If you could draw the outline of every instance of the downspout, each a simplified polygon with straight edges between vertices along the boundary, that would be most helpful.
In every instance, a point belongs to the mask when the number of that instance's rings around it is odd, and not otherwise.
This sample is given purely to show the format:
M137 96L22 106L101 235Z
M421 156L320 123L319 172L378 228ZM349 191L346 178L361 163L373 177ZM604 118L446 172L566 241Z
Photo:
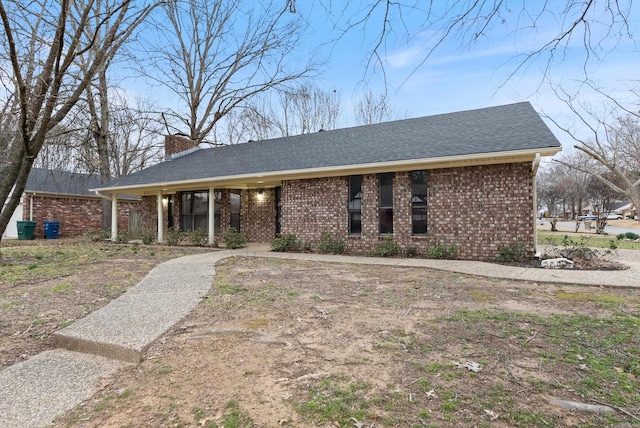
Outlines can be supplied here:
M533 244L534 256L537 260L541 256L537 248L537 194L536 177L540 163L541 158L540 153L536 153L535 157L532 163L533 195Z
M111 221L111 241L117 241L118 228L117 223L117 202L118 204L117 194L113 194L110 196L107 195L98 190L95 190L96 195L104 199L111 201L112 216Z
M30 201L29 205L30 209L29 216L29 221L33 221L33 201L35 194L35 192L34 192L30 194L30 198L29 201Z

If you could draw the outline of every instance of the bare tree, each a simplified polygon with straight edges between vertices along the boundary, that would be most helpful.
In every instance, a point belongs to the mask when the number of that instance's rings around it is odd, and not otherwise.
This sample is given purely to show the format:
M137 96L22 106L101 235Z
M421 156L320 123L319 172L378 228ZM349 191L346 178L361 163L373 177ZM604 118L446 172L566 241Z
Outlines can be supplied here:
M559 213L565 197L565 189L563 185L562 177L559 171L559 165L552 165L547 168L540 170L536 176L537 201L544 206L548 212L551 226L551 231L557 231L557 224Z
M529 2L509 0L448 0L440 2L413 0L402 2L391 0L380 0L369 2L332 2L328 0L321 0L321 5L340 33L338 39L348 32L372 33L365 75L381 71L384 75L388 44L400 41L420 49L417 69L424 65L431 55L448 40L455 41L462 50L492 36L493 31L505 38L512 38L518 49L515 68L512 75L536 60L542 59L545 74L554 62L562 63L570 47L581 44L584 71L587 75L590 62L597 62L617 44L634 39L632 22L638 19L632 0L609 1L577 0ZM292 5L295 10L296 1L292 0Z
M127 97L119 97L117 105L113 102L110 108L109 157L111 161L111 177L123 177L158 162L162 159L164 145L161 137L162 127L154 105L151 101L140 98L134 100L135 105L131 105Z
M290 13L281 2L255 2L247 0L228 0L212 2L205 0L185 0L170 3L164 6L165 17L157 21L157 43L151 50L154 72L148 75L175 95L181 105L167 112L167 126L177 131L188 133L191 139L202 142L211 134L218 121L239 105L256 95L309 75L314 72L316 65L311 61L298 66L300 59L295 57L296 48L300 45L301 17Z
M589 131L585 136L579 135L574 128L559 124L556 120L551 119L559 128L565 132L577 143L574 147L595 161L600 168L565 162L561 160L557 160L582 172L590 174L622 197L631 201L638 210L640 203L640 113L624 106L609 96L604 99L610 103L609 111L594 108L583 104L564 93L559 95L571 110L579 124L581 129Z
M123 39L146 17L152 6L137 8L137 2L130 0L120 0L110 8L103 10L97 23L110 21L110 30L99 40L88 36L85 31L95 18L94 9L97 0L78 2L71 0L43 0L26 2L15 0L0 0L0 19L2 24L0 50L0 57L9 67L0 69L1 79L17 101L17 125L11 145L8 150L7 163L0 167L0 202L2 209L0 216L0 236L4 232L12 214L19 202L35 159L45 143L48 133L63 121L69 112L76 104L98 71L120 46ZM90 51L94 53L82 74L78 75L76 68L78 58Z
M375 95L372 91L367 91L357 102L354 107L354 115L356 124L363 125L386 122L387 121L399 119L406 115L401 115L397 113L395 108L390 103L386 94Z

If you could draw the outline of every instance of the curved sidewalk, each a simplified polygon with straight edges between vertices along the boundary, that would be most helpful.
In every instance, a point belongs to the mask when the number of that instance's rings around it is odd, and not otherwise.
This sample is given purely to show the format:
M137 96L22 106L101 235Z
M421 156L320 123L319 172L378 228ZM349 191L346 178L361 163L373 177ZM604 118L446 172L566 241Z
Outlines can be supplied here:
M54 334L56 344L63 349L48 351L0 371L0 413L4 427L40 427L49 424L58 416L91 397L99 388L100 382L127 364L140 362L149 346L191 311L208 292L214 280L216 262L224 258L235 256L266 257L368 265L412 266L509 279L617 287L640 287L640 252L620 251L619 260L632 268L624 271L582 271L537 269L506 266L491 263L445 260L411 259L395 259L298 253L274 253L265 245L253 245L245 249L233 251L219 251L173 259L156 266L141 282L107 305Z

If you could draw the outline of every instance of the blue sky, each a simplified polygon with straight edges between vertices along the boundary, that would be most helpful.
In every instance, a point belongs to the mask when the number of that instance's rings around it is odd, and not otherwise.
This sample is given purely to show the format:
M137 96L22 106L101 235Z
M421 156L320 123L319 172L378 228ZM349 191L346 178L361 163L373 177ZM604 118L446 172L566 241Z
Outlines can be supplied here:
M461 46L460 40L454 37L447 40L420 66L425 56L428 43L441 35L437 26L425 26L422 13L404 14L405 28L396 23L391 37L387 39L382 57L385 67L388 94L393 105L411 116L422 116L524 101L530 101L540 113L551 116L559 122L570 123L573 119L568 109L556 96L545 78L546 56L542 55L511 76L521 62L521 58L538 42L557 32L558 25L557 16L545 15L538 21L536 30L514 34L518 19L523 23L521 15L506 16L504 22L487 30L486 36L470 46ZM346 19L362 14L367 2L362 6L354 0L340 17L341 8L328 21L325 7L328 3L316 1L305 5L298 1L298 12L309 16L310 50L319 41L323 42L321 52L329 57L325 70L316 82L325 89L337 89L342 93L345 103L345 112L349 114L352 108L349 102L364 86L379 94L386 89L379 73L367 76L365 68L373 44L380 33L375 14L367 26L360 26L344 34L335 25L345 26ZM616 43L602 37L608 26L595 23L590 27L592 40L601 41L587 64L588 76L604 91L628 97L628 89L636 83L640 66L638 47L624 37ZM600 100L581 83L584 76L584 47L579 37L570 41L567 48L559 52L547 73L548 79L571 93L577 93L580 100L598 107ZM640 9L636 4L631 11L630 29L640 28ZM568 149L573 145L572 140L547 121L555 134Z

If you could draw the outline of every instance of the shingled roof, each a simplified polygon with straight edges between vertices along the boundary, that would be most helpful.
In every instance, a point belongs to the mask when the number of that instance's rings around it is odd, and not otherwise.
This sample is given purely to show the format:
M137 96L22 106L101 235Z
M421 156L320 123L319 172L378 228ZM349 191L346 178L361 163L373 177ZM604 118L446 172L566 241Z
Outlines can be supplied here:
M150 167L144 170L108 183L103 189L113 191L120 187L131 189L160 183L171 184L209 179L213 181L233 177L316 170L345 169L356 166L373 166L413 160L452 159L473 155L539 151L545 151L552 154L560 150L560 144L528 101L514 104L341 129L200 150Z

